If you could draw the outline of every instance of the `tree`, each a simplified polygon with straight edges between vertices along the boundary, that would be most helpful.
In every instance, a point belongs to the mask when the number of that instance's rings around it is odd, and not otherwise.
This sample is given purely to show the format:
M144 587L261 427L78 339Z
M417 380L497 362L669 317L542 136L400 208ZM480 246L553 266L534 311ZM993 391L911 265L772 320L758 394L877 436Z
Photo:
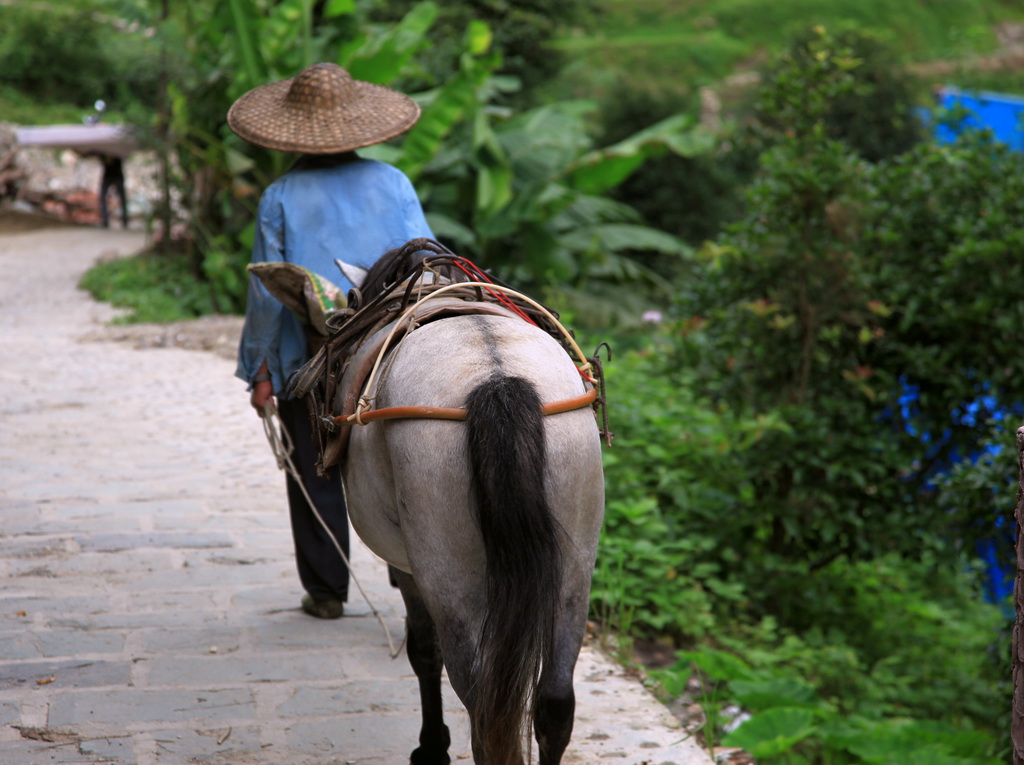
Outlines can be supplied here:
M857 65L849 70L852 85L832 99L821 115L828 137L841 141L863 159L874 162L897 156L924 140L926 127L914 111L921 87L891 49L872 35L851 28L833 35L834 45L844 50ZM770 92L774 78L798 67L812 66L812 60L821 50L819 42L824 32L820 27L808 30L797 37L774 67L770 67L764 75ZM768 127L782 132L790 126L776 122L778 115L770 105L763 104L755 112L757 118ZM835 65L845 66L834 57L828 60Z
M754 564L750 574L764 593L762 607L792 626L806 624L816 605L793 593L813 594L806 577L838 559L871 559L891 553L911 557L934 554L956 566L972 558L974 541L993 535L999 514L1009 529L1011 508L995 503L1002 483L967 499L969 482L942 483L938 477L957 459L982 452L1001 426L994 400L1007 407L1024 400L1024 363L1013 349L1024 310L1018 298L1024 270L1012 254L1020 245L1014 232L1024 229L1024 157L997 145L985 134L967 136L950 148L926 144L872 166L828 135L825 114L838 95L850 88L857 59L824 34L814 43L815 55L778 71L762 102L786 128L764 157L742 221L702 251L704 273L678 307L687 315L699 316L700 332L679 344L679 364L698 367L697 388L740 413L778 417L788 427L771 431L747 460L754 502L731 519L738 557Z
M136 105L152 108L157 84L155 54L149 42L110 15L108 8L100 3L80 0L80 2L56 4L14 3L0 5L0 66L5 86L33 96L41 102L60 103L89 110L97 99L105 100L110 107L124 114Z

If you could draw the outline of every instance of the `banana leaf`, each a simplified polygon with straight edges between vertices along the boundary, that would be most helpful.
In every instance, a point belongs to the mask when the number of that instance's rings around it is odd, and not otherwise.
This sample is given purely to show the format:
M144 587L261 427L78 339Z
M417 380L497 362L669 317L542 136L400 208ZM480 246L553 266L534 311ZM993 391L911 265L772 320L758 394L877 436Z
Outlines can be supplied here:
M620 184L650 157L669 152L682 156L690 157L709 152L715 143L712 135L698 128L692 128L690 118L680 114L661 121L616 144L584 155L575 163L570 173L574 187L588 193L600 193Z

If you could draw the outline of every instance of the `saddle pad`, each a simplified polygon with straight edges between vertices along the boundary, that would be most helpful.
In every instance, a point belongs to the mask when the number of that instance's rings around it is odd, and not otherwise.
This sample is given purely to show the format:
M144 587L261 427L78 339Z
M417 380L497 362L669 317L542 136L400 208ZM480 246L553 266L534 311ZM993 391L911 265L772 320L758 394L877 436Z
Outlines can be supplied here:
M325 321L330 313L346 306L346 296L339 287L323 277L296 264L286 262L272 261L248 265L247 270L259 278L269 293L295 314L303 324L312 327L317 334L325 336L329 333Z

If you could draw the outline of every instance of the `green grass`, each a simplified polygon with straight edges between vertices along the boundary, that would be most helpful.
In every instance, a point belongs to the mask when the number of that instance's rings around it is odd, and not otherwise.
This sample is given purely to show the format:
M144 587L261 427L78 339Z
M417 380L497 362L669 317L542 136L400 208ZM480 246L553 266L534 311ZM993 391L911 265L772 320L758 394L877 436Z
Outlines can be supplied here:
M616 79L648 89L686 93L718 82L734 72L753 68L768 55L782 49L794 35L817 23L835 31L851 27L872 33L896 48L908 63L944 59L961 60L996 50L995 24L1004 21L1024 22L1024 10L996 0L908 0L894 3L888 0L695 0L602 0L591 34L564 37L555 44L576 62L567 76L571 80L587 82L597 86Z
M61 104L38 103L29 95L18 91L7 85L0 84L0 111L4 121L21 125L81 124L84 116L91 114L89 110Z
M190 270L185 257L162 257L149 252L133 257L107 261L98 264L85 273L79 285L100 301L108 302L117 307L129 309L130 313L118 319L115 323L167 322L193 318L215 312L209 287L198 280Z

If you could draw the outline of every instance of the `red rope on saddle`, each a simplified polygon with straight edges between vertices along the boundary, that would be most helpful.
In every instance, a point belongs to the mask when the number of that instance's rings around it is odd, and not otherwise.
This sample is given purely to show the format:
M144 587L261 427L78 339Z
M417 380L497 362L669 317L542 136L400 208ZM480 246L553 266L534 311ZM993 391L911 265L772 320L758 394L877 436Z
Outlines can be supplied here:
M494 283L485 272L469 260L460 256L455 256L452 263L472 280L492 284ZM494 299L532 325L537 326L536 322L503 293L487 289L487 291Z
M472 280L489 284L493 284L493 280L481 269L465 257L459 256L452 256L453 265L464 273ZM488 293L501 304L532 325L539 326L536 322L507 296L503 293L485 288ZM598 382L577 365L577 370L582 378L589 383L596 386Z

